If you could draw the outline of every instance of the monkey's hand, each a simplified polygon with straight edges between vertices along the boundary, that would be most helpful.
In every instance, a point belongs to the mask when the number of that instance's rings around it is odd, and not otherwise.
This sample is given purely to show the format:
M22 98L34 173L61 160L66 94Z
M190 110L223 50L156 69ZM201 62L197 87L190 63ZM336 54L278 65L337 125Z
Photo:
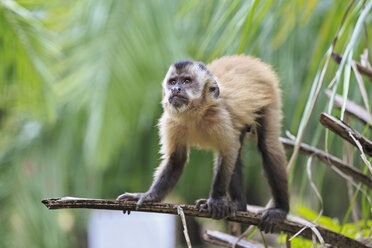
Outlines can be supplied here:
M287 215L287 211L284 210L279 208L269 208L271 209L264 210L262 211L262 215L259 223L258 226L260 230L265 232L266 233L273 233L276 225L281 221L285 219Z
M162 200L155 194L150 192L146 192L144 193L126 193L119 195L116 199L116 200L125 201L137 201L136 208L137 209L141 206L143 202L154 202ZM128 214L130 214L130 211L128 211ZM126 212L127 211L124 211L124 215Z
M235 216L236 214L237 208L236 204L232 203L233 202L228 201L226 197L216 198L218 199L212 198L207 199L201 199L197 201L196 202L196 206L200 212L204 210L206 210L211 214L212 218L217 219L221 219L228 216Z

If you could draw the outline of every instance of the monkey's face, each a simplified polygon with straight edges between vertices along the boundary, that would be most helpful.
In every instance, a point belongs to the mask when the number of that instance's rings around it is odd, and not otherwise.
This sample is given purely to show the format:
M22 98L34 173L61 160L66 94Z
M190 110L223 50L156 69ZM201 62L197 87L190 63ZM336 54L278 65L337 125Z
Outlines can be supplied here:
M169 92L168 101L170 104L176 108L179 108L185 105L188 105L189 101L189 95L187 91L189 91L196 86L194 79L189 74L183 73L181 74L172 75L168 80L167 83L167 91Z
M167 74L163 82L163 104L164 108L172 112L180 113L197 107L205 103L212 96L217 99L219 92L218 86L214 79L214 77L207 69L204 64L199 62L187 61L180 61L170 66Z

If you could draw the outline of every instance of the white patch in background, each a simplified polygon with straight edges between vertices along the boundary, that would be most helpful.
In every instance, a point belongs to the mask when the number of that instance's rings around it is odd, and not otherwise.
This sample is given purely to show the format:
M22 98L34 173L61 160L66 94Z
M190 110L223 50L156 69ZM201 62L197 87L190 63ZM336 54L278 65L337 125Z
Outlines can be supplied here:
M176 226L175 215L133 212L130 215L124 214L120 211L97 210L92 212L89 223L88 232L88 248L126 247L147 248L174 248L176 245Z

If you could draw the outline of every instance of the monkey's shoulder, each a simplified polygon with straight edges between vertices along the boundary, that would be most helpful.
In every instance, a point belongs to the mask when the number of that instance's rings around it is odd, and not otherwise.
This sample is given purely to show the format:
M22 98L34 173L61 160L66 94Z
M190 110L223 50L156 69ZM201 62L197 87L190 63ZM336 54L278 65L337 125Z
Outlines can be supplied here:
M268 87L270 88L275 87L279 84L278 76L277 75L270 65L260 60L261 59L250 56L244 55L235 55L231 56L225 56L220 58L213 61L207 65L208 69L217 77L219 84L224 85L231 88L238 88L242 87L256 89Z

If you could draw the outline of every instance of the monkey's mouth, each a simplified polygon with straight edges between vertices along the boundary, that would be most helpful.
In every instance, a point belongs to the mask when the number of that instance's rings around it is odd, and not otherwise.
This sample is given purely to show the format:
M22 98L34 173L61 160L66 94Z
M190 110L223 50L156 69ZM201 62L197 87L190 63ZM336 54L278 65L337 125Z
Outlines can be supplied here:
M185 97L181 95L173 95L171 96L170 96L168 100L170 104L174 106L175 107L180 107L184 105L187 105L188 103L188 98Z

